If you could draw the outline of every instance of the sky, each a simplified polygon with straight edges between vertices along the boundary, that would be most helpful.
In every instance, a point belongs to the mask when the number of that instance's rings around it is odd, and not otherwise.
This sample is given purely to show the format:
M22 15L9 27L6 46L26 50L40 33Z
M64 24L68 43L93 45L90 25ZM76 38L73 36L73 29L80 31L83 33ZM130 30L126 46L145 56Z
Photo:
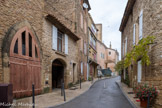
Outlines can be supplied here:
M125 9L126 5L128 0L89 0L91 8L90 13L93 19L96 24L98 23L102 23L102 39L104 44L108 47L109 47L111 41L111 44L113 49L117 49L119 53L119 60L121 57L121 31L120 33L119 29L121 22Z

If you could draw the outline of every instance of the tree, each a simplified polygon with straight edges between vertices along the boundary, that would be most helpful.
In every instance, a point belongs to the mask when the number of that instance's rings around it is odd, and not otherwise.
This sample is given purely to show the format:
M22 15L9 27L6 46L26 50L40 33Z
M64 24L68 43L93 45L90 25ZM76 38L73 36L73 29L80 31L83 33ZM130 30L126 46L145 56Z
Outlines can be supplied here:
M142 38L138 43L137 45L133 46L133 48L131 52L127 53L126 57L124 61L124 67L127 67L131 65L132 61L136 61L135 62L140 58L141 58L142 64L146 64L147 66L151 63L150 60L148 53L149 49L149 45L154 43L155 37L156 36L147 36L146 38Z
M122 60L118 62L115 66L115 71L120 72L121 72L121 71L124 67L124 60L123 62Z

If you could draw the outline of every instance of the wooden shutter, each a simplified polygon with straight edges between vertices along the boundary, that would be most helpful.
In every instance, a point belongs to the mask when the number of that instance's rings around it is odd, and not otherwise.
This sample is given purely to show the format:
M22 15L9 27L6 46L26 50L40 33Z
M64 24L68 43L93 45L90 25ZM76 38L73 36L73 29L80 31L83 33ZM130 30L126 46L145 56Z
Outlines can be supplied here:
M124 56L124 41L123 44L123 50L122 48L123 52L123 58Z
M141 10L139 18L139 40L141 40L143 36L143 10Z
M83 62L81 62L81 75L83 75Z
M134 24L133 27L133 45L135 45L136 35L136 24Z
M57 35L58 31L57 29L53 24L52 31L52 49L57 50L57 41L58 33Z
M85 56L87 53L87 51L86 42L84 42L84 50Z
M142 60L138 61L138 82L141 82L142 74L142 68L141 61Z
M65 34L65 54L68 54L68 35Z
M126 36L125 43L125 55L127 52L127 38Z

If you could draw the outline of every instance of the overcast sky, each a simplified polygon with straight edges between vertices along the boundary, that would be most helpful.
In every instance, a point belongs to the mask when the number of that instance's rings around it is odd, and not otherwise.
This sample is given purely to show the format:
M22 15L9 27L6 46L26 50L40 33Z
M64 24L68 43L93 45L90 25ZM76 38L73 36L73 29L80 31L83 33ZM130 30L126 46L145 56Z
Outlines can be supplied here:
M95 23L102 23L103 30L103 34L102 39L106 46L109 47L111 40L112 47L113 49L117 49L120 55L119 60L121 57L121 33L119 32L119 28L124 11L128 0L89 0L91 7L91 11L90 9L91 16L92 16Z

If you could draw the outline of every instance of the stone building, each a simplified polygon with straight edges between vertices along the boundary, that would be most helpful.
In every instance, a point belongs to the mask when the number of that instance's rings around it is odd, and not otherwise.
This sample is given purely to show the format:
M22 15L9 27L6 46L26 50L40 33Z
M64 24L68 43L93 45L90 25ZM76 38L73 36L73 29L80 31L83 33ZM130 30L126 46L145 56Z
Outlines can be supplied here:
M118 74L115 70L115 66L119 60L119 54L117 50L113 49L112 48L111 44L110 42L110 47L106 49L106 54L107 60L105 61L106 65L106 68L110 68L110 69L113 73L113 75L118 75Z
M31 94L32 84L35 83L35 91L37 95L44 92L52 91L52 89L61 87L61 82L65 82L65 87L68 87L68 84L77 82L81 72L81 61L83 61L86 65L87 61L87 55L83 53L83 51L81 42L87 43L87 18L86 16L90 7L88 0L81 1L67 0L32 0L25 1L21 0L11 0L13 1L2 0L0 3L0 11L1 15L0 20L0 77L0 83L13 83L13 89L14 97L18 98L32 95ZM87 4L89 8L83 8L83 3ZM86 72L85 65L83 73L86 78ZM77 40L82 39L82 42ZM82 53L80 53L80 48L81 50ZM78 58L78 54L80 58Z
M96 42L97 44L97 39L96 35L97 33L97 29L93 20L90 14L89 12L88 19L88 48L89 46L88 53L88 69L87 80L89 76L91 76L96 77L97 75L97 64L98 66L97 61L97 47Z
M154 44L149 45L150 49L148 54L152 63L148 66L144 65L141 64L141 60L139 56L138 61L134 62L131 66L123 70L123 79L125 79L127 74L128 78L129 77L131 86L134 87L139 84L144 83L148 83L158 87L157 88L159 91L159 95L155 103L155 107L157 108L161 108L162 106L162 81L161 83L162 77L162 52L161 54L162 48L162 30L161 32L162 24L162 13L161 15L162 9L162 1L160 0L128 0L128 1L122 20L119 31L120 30L122 32L121 41L121 50L122 58L121 58L123 61L127 53L131 51L133 47L133 45L137 45L140 40L148 36L154 36L156 37L155 42Z

